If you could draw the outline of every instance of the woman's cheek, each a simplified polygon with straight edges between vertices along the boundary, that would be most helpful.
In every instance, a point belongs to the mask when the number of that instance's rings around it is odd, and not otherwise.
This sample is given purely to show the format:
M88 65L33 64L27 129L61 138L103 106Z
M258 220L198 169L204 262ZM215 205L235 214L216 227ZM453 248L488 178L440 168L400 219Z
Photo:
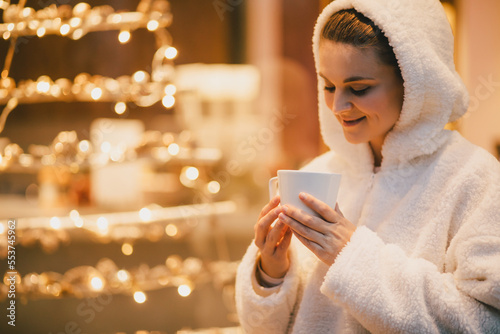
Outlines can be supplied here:
M325 91L324 96L326 105L327 105L330 110L332 110L333 100L333 94Z

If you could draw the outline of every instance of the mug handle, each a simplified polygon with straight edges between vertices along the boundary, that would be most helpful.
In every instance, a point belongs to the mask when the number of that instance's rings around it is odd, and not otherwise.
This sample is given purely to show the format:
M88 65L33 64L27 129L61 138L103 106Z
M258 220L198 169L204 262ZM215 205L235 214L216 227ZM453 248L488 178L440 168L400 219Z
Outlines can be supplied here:
M278 193L278 186L277 188L278 181L278 177L276 176L277 177L272 177L269 181L269 193L270 199L274 198Z

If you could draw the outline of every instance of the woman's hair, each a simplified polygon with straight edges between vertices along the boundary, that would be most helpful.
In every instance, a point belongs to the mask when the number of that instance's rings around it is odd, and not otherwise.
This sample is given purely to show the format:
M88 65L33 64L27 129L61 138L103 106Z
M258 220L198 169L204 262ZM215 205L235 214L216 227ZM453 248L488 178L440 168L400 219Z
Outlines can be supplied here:
M401 77L401 72L394 52L387 38L379 27L372 21L368 18L354 9L348 9L339 11L333 14L323 28L321 36L324 39L363 48L371 47L375 49L382 63L388 65L393 66L397 75Z

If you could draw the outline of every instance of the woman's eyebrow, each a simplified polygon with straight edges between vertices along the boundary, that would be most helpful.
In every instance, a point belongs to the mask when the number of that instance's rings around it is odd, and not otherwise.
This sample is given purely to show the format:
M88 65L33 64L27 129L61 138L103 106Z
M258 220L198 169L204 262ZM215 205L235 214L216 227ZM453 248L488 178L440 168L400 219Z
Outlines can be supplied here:
M368 77L357 76L353 76L344 80L344 83L354 82L358 81L369 80L375 80L374 78ZM318 73L319 76L328 81L329 81L322 73Z
M344 80L344 83L354 82L356 81L371 80L375 80L374 78L366 77L356 76L352 76L354 77L350 77Z

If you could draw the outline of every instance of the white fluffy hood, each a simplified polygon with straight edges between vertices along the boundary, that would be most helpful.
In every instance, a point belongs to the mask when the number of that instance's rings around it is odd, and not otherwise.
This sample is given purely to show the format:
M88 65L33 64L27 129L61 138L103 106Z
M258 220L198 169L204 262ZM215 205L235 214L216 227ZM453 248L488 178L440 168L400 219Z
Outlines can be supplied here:
M393 49L399 64L404 82L405 93L402 111L399 119L392 131L387 136L382 150L383 156L382 168L389 168L408 163L422 155L432 154L443 144L447 137L447 131L442 130L446 124L458 120L467 110L469 100L465 86L456 71L453 58L454 38L441 3L437 0L335 0L326 7L318 18L314 31L313 42L316 69L319 69L319 42L322 29L331 15L339 10L353 8L372 20L384 33ZM335 153L341 157L354 169L368 171L373 169L373 158L368 144L350 144L345 140L341 126L330 109L326 105L323 92L324 80L318 76L319 112L321 132L325 142Z

